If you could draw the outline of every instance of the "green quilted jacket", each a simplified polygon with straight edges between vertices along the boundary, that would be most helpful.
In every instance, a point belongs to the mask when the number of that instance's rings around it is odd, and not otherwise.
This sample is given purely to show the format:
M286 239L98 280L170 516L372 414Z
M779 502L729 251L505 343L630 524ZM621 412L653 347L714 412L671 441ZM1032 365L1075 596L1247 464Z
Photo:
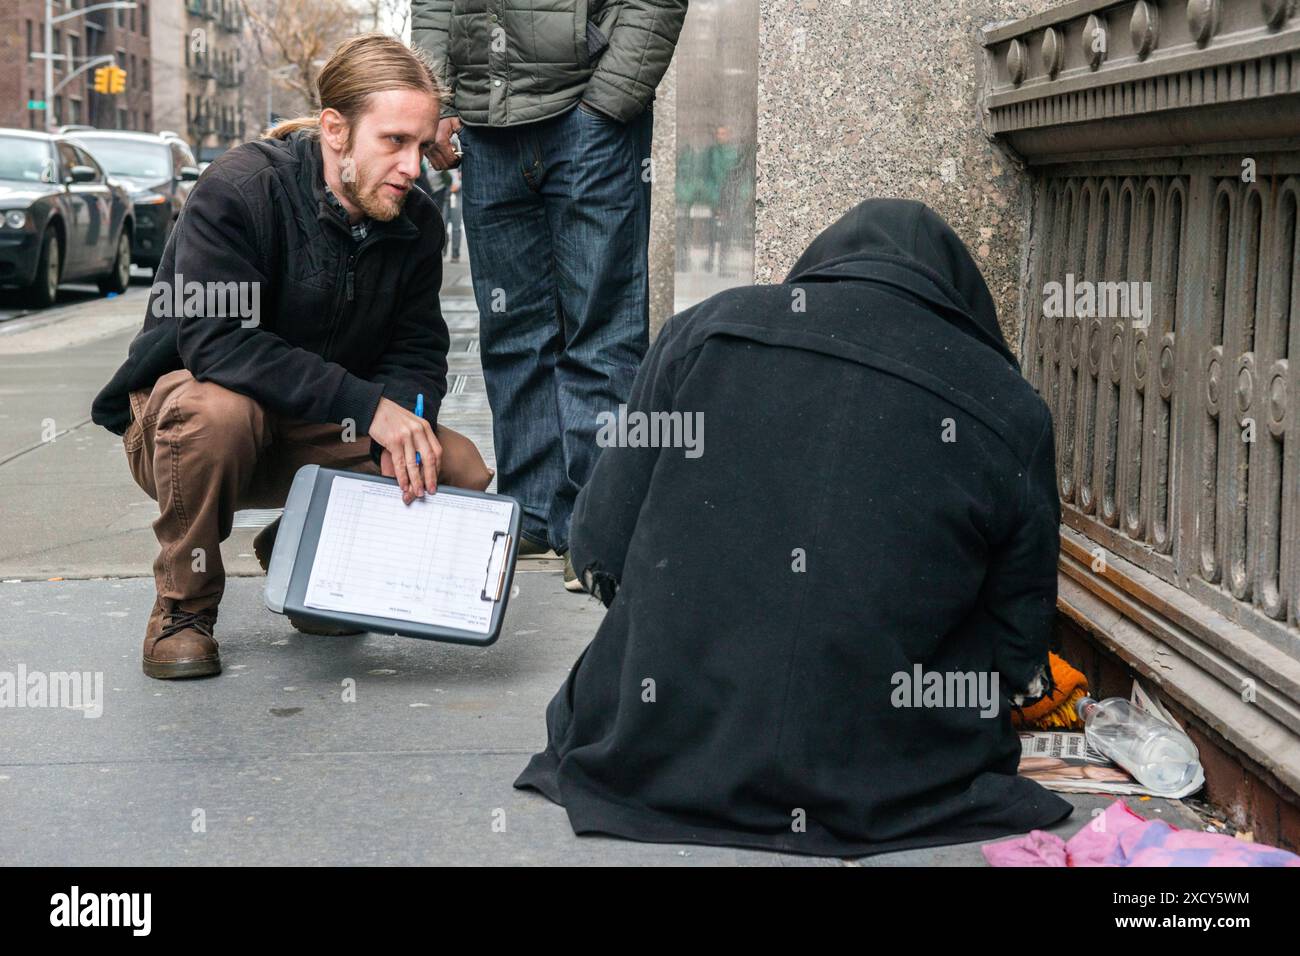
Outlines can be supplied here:
M456 115L469 125L507 126L536 122L564 112L580 100L598 111L625 123L645 109L670 62L686 12L688 0L412 0L412 43L429 54L442 80L454 94L443 108L443 116Z

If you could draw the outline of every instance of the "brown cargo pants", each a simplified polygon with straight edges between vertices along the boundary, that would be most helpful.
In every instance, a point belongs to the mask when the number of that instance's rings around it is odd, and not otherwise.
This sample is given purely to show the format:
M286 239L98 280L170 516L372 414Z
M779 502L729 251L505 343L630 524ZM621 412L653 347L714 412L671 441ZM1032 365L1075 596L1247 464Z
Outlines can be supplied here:
M370 458L371 439L363 435L346 442L338 424L309 424L278 417L250 398L210 382L197 382L186 369L161 376L152 389L130 393L132 420L123 440L134 481L159 504L160 517L152 524L161 549L153 567L158 597L175 601L180 609L193 611L218 605L226 579L219 546L230 534L237 508L273 508L283 506L296 471L307 464L377 475L379 471ZM443 450L438 482L482 491L493 476L471 440L439 424L436 433Z

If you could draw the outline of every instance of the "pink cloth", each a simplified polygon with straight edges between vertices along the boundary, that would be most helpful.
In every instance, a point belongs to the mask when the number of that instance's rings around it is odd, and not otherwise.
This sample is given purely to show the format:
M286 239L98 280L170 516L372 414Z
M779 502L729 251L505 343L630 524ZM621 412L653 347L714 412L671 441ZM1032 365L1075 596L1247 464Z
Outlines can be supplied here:
M1300 857L1285 850L1238 840L1225 834L1178 829L1161 820L1146 821L1117 799L1067 841L1041 830L982 847L982 852L991 866L1134 866L1165 867L1300 866Z

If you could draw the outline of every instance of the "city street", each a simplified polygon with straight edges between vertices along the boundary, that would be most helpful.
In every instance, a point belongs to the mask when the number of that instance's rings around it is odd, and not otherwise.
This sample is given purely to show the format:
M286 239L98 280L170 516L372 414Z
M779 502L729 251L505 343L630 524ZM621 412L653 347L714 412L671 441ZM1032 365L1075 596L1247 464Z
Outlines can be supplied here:
M22 319L41 319L47 310L36 309L23 302L23 295L18 290L0 290L0 329L4 328L6 323ZM101 294L91 285L76 284L60 286L58 308L88 302L101 298Z
M500 641L486 650L379 636L331 638L304 636L264 608L250 538L273 514L241 512L224 557L233 575L217 627L226 672L214 679L184 682L151 681L140 671L140 640L152 598L153 504L131 481L118 438L89 423L89 401L119 361L141 318L148 289L139 282L117 299L67 297L58 308L0 323L0 510L5 516L0 548L0 670L103 672L102 716L57 709L7 709L0 741L0 864L401 864L462 863L839 865L841 861L697 846L651 845L573 835L563 811L535 793L515 791L511 782L545 740L544 709L605 613L595 598L564 592L557 559L524 559ZM491 429L477 353L477 323L466 267L452 266L444 290L444 309L453 333L449 390L442 419L472 437L491 459ZM862 865L983 865L979 846L968 845L867 857ZM1195 816L1175 801L1127 801L1141 814L1195 827ZM1077 811L1055 831L1072 835L1110 800L1100 796L1071 796ZM355 682L355 703L343 700L348 681Z

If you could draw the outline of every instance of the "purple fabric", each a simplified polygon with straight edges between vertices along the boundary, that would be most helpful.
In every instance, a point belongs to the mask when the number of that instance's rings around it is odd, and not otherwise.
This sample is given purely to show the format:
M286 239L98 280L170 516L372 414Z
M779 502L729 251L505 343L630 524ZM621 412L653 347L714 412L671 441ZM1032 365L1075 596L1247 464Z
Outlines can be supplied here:
M1300 857L1285 850L1238 840L1225 834L1178 829L1161 820L1145 821L1118 799L1097 815L1068 841L1042 830L1035 830L1023 836L987 845L981 849L991 866L1097 866L1194 867L1277 866L1300 867Z

